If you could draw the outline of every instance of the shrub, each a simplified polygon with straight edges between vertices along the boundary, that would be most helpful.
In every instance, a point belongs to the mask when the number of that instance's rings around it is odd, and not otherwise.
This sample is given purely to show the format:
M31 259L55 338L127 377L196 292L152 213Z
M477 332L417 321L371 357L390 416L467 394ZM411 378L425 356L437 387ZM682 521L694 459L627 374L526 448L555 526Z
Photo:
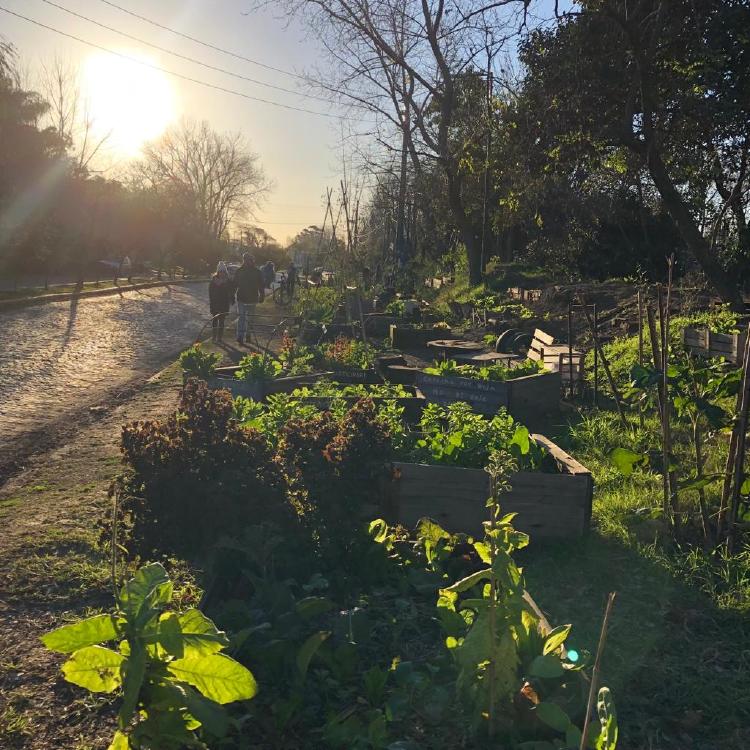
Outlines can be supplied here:
M323 366L330 368L368 369L374 366L376 354L375 348L363 342L339 336L333 343L323 344L319 350L319 357Z
M357 537L356 530L362 526L364 511L368 505L378 500L380 483L386 463L391 457L392 450L389 431L370 400L362 399L339 421L332 412L322 412L307 420L293 420L282 428L278 456L296 505L303 521L310 529L324 551L339 545L343 551L355 544Z
M124 508L129 520L134 542L140 551L148 552L154 549L199 553L223 534L232 533L246 525L266 518L278 520L286 516L280 490L280 479L271 448L258 431L241 427L235 420L232 399L226 391L210 391L202 381L190 380L186 386L178 410L164 421L155 420L134 422L123 428L121 446L125 462L133 471L128 480Z

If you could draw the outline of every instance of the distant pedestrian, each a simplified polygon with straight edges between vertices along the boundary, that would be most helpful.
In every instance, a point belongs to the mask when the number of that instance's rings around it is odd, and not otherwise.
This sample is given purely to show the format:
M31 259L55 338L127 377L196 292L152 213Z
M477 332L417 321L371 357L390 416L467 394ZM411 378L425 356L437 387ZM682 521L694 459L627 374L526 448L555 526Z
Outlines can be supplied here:
M271 289L276 277L275 265L270 259L262 266L261 271L263 277L264 285L266 289Z
M223 339L225 320L231 308L235 286L230 278L226 265L223 261L218 263L216 271L209 284L209 300L212 319L213 339L214 343L221 343Z
M240 345L244 344L248 330L248 316L253 316L256 304L264 302L264 287L261 272L255 265L254 259L250 253L244 253L242 264L235 273L234 282L237 290L236 295L238 310L237 340ZM252 320L249 325L252 326Z
M286 281L289 298L293 299L297 281L297 270L295 265L293 261L291 261L288 268Z

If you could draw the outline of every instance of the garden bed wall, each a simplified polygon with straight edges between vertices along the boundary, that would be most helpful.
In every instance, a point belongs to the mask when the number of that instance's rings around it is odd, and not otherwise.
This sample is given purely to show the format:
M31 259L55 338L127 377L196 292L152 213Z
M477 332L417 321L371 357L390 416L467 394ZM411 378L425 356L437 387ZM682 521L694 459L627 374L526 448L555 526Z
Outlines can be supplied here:
M728 361L736 364L741 362L745 343L745 333L722 334L713 332L706 328L700 328L686 327L683 331L683 343L692 353L706 358L723 357Z
M413 528L423 516L432 518L448 531L466 533L480 538L483 534L483 524L489 517L486 501L490 494L489 476L484 470L394 462L391 482L386 483L382 510L387 521ZM534 541L540 538L576 538L583 535L590 526L593 485L591 474L585 467L543 435L532 435L533 440L543 446L557 462L559 473L520 471L512 476L512 490L501 498L501 511L519 513L514 522L515 527L529 534Z
M247 381L236 379L235 374L239 368L235 366L216 368L216 375L208 380L208 387L213 390L228 389L234 398L240 396L258 401L263 400L266 396L278 393L290 393L298 388L308 385L312 385L322 379L345 383L377 384L382 382L382 378L374 369L360 370L329 371L296 376L284 377L266 381Z
M426 347L429 341L441 339L450 339L452 335L451 330L439 329L419 329L403 327L393 324L390 327L390 338L391 346L396 349L421 349Z
M500 407L505 407L512 416L521 421L535 420L543 415L557 411L559 407L561 380L560 373L545 372L500 382L450 376L439 376L423 373L417 374L416 385L429 401L445 405L460 401L464 401L470 404L476 412L489 416L496 414Z

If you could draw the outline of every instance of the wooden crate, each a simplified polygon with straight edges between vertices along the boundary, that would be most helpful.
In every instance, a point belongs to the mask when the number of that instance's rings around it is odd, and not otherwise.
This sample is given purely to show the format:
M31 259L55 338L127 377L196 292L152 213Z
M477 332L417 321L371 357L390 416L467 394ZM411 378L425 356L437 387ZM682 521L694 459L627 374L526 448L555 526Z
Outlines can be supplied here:
M546 369L560 374L562 384L567 386L571 379L571 371L574 384L583 383L585 354L574 349L571 356L570 349L567 344L555 344L553 337L540 329L536 329L527 355L528 359L543 362Z
M413 528L423 516L432 518L449 532L463 532L480 538L483 533L482 523L489 518L486 503L490 491L488 474L484 470L395 462L392 471L392 479L385 487L382 511L387 521ZM520 471L511 478L512 490L500 499L503 512L516 512L515 527L531 535L532 542L541 538L575 538L583 535L590 526L593 485L591 474L585 467L544 436L535 434L531 437L552 455L557 462L560 474Z
M745 343L745 333L724 334L712 332L707 328L700 328L686 327L683 331L683 344L694 354L707 358L722 357L728 361L737 364L741 362Z
M460 401L464 401L470 404L476 412L489 416L496 414L500 407L505 407L512 416L522 421L537 418L541 415L557 411L559 407L561 380L560 373L547 372L524 376L511 380L501 382L480 380L472 378L430 375L423 372L417 375L416 385L429 401L445 405Z

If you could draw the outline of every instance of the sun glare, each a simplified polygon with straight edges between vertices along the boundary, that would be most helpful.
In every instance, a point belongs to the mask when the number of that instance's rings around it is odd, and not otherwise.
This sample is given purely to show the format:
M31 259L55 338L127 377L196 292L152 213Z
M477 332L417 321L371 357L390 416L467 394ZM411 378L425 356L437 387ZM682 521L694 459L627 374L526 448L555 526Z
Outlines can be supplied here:
M159 136L175 117L175 100L173 88L164 73L133 61L99 52L88 58L83 69L83 92L92 126L98 136L108 134L107 146L121 155L131 156L136 155L144 143ZM152 63L150 59L141 56L144 62Z

